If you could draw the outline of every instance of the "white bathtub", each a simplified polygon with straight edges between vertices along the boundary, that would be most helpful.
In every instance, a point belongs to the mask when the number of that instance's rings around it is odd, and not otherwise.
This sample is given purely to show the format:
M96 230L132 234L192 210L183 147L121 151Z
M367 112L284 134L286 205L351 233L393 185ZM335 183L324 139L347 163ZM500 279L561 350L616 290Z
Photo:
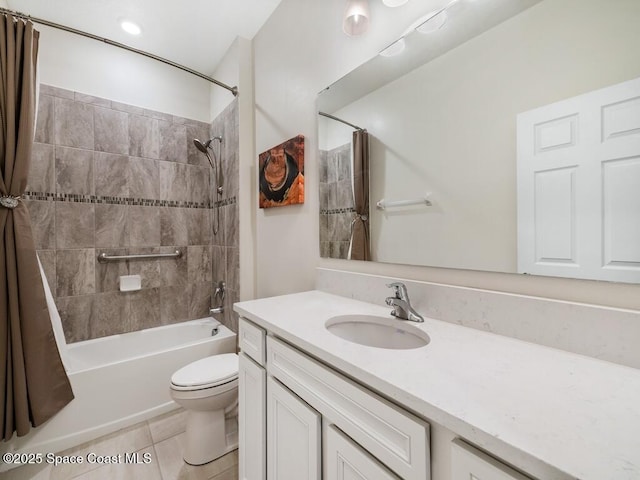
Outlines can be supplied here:
M237 335L223 326L219 326L217 335L211 336L212 329L218 322L209 318L75 343L66 346L65 364L75 396L74 400L50 420L24 437L16 437L1 446L2 451L39 452L45 453L63 450L171 410L178 407L169 396L170 377L177 369L193 361L210 355L235 352Z
M47 284L43 282L58 346L76 398L50 420L23 437L14 437L8 442L0 442L0 452L48 453L61 451L171 410L177 408L177 404L171 400L169 392L170 377L179 368L198 359L215 354L236 352L236 334L212 318L207 318L118 335L69 344L64 341L60 319ZM212 337L212 329L217 326L218 333ZM3 463L0 467L0 471L6 470L7 465Z

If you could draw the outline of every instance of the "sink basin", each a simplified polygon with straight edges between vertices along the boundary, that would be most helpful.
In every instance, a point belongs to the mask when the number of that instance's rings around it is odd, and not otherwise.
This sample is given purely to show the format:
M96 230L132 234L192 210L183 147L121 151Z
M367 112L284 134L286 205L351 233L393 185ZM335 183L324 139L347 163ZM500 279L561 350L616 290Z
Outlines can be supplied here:
M427 334L415 326L390 317L367 315L343 315L330 318L325 325L328 331L341 338L361 345L389 349L413 349L422 347L428 344L430 339Z

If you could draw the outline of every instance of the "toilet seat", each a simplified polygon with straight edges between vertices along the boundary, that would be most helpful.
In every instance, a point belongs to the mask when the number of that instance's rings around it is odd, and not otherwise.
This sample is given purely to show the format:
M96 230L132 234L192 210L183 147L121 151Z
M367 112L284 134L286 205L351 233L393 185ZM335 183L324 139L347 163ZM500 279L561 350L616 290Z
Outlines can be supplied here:
M201 390L224 385L236 381L238 376L238 357L236 353L226 354L215 355L198 360L180 369L173 374L171 378L171 388L175 390L191 391L194 390Z

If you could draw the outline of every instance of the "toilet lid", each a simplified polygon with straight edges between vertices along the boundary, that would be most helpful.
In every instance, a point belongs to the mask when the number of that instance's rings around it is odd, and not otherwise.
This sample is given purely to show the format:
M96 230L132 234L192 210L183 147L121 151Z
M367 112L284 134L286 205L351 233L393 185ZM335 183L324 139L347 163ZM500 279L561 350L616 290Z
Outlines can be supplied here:
M223 384L235 379L238 375L238 357L236 353L215 355L198 360L180 369L173 374L171 378L171 383L180 387L196 387L213 386Z

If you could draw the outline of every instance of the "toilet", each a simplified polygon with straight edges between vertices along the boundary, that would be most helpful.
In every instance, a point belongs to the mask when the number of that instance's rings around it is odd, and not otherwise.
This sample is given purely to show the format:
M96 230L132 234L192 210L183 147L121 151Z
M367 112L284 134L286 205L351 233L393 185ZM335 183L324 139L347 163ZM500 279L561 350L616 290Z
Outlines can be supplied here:
M226 419L237 415L238 385L238 355L233 353L215 355L201 359L189 364L175 372L171 377L170 392L172 399L187 411L185 442L183 457L185 462L192 465L200 465L208 463L237 448L237 436L228 432Z

